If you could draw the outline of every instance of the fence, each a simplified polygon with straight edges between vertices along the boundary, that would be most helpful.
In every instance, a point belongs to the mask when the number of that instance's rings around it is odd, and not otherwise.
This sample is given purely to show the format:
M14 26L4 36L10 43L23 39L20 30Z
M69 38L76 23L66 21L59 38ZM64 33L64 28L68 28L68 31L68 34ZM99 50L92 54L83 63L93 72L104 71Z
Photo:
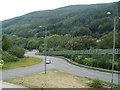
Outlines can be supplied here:
M92 49L88 50L73 50L59 51L50 51L41 53L41 54L54 55L61 55L70 54L68 55L73 54L113 54L113 50L114 49ZM114 54L120 54L120 49L115 49L115 53Z

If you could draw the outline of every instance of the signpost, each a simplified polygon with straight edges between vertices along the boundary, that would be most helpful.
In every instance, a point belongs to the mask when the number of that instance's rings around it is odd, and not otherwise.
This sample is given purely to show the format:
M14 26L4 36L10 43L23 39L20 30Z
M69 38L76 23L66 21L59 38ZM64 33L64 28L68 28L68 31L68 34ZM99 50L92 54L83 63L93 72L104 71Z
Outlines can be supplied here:
M4 65L4 60L0 60L0 65Z

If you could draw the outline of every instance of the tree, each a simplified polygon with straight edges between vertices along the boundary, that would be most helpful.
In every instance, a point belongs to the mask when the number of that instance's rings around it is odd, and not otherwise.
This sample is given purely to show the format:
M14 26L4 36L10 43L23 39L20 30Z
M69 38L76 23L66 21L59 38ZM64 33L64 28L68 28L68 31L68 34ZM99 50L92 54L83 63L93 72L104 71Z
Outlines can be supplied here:
M105 33L113 30L113 23L111 22L113 22L111 18L105 17L106 18L97 19L93 21L89 24L89 27L92 32L93 33L97 32L101 33Z
M11 41L8 37L7 35L3 35L2 42L2 47L3 51L6 51L12 47L12 45Z
M25 53L25 50L22 48L18 46L15 46L11 48L11 50L10 48L8 52L13 55L17 56L19 58L23 58Z
M25 46L26 49L30 50L34 49L38 49L41 43L43 43L43 39L41 38L29 38Z
M113 45L113 32L111 32L101 37L99 42L97 44L97 48L106 49L112 49ZM117 31L116 33L116 47L119 47L120 43L119 45L118 39L119 40L117 35L118 33Z
M80 50L89 49L96 46L96 40L90 36L82 36L78 37L74 37L73 39L69 40L67 44L66 43L66 48L70 50L71 50L71 48L74 50Z
M65 44L66 46L68 39L69 41L71 37L69 36L71 35L67 35L67 34L63 36L61 35L53 34L55 35L48 36L48 49L56 51L63 50L65 50Z
M3 53L3 57L4 57L4 59L7 59L9 57L11 58L13 56L13 59L16 59L17 56L18 58L23 58L24 57L25 50L17 45L16 44L15 42L13 43L11 38L11 36L8 35L4 35L2 40L3 40L3 45L2 46L3 46L3 51L7 51ZM13 41L15 41L15 39L13 39ZM5 53L8 55L5 55ZM18 61L17 59L16 61ZM17 37L14 37L17 38ZM13 38L13 37L12 37ZM14 60L13 60L14 61Z
M90 29L87 27L82 27L84 26L80 27L75 27L73 28L73 32L72 32L74 37L79 36L90 35L91 33Z

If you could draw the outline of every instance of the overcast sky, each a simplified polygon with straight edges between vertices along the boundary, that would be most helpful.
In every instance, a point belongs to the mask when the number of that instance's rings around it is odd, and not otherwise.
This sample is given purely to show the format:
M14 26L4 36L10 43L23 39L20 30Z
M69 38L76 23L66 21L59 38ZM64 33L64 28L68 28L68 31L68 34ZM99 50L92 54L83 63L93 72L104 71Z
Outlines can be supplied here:
M31 12L35 11L44 10L53 9L61 7L70 5L83 4L91 4L102 3L106 3L118 1L120 0L0 0L0 21L4 20L18 16Z

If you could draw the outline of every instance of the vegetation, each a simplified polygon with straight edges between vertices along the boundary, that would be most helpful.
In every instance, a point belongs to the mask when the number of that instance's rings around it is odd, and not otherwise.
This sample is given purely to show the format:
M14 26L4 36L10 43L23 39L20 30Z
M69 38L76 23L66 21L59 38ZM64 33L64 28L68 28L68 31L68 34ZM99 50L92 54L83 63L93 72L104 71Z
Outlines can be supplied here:
M120 85L118 84L113 83L109 82L107 82L97 79L93 79L85 77L89 80L91 80L93 81L88 84L88 85L92 83L97 80L101 85L102 83L102 87L104 84L105 86L108 85L109 87L113 87L111 86L116 87L120 87ZM100 89L102 89L101 87ZM96 89L97 89L97 88L96 87Z
M112 17L116 15L118 6L118 2L114 2L116 3L103 4L87 5L77 5L69 6L52 10L41 11L33 12L19 17L11 18L13 19L3 21L3 33L8 34L13 34L18 36L21 37L29 38L35 36L40 37L44 37L44 32L45 28L44 27L47 27L48 33L48 35L55 34L63 35L71 33L71 35L76 36L84 35L88 35L93 34L91 35L98 38L104 33L105 33L109 32L113 30L113 21ZM112 13L112 15L108 16L106 13L107 11L111 11ZM39 27L40 25L43 26L43 27Z
M97 88L102 88L103 86L101 82L97 79L94 79L96 80L92 80L94 81L88 84L90 87Z
M6 62L14 62L19 61L19 57L18 59L15 55L12 55L6 51L5 50L2 54L2 59Z
M82 64L83 65L95 67L100 68L111 70L112 68L112 55L73 55L72 57L72 61L79 63L77 64ZM120 66L119 60L117 56L115 56L114 69L114 70L119 71L120 69L119 64ZM66 55L64 56L71 59L71 56L70 55Z
M4 63L9 62L15 62L19 61L19 58L23 58L24 56L25 50L22 48L12 43L12 39L10 39L8 35L3 35L2 42L3 42L2 46L3 50L2 55L2 59L6 62Z
M42 60L38 58L30 57L25 57L20 59L18 60L20 61L14 62L6 62L2 67L3 70L10 69L18 68L23 67L34 65L42 62Z
M76 50L97 49L112 49L113 45L113 20L114 16L119 16L120 14L119 12L117 12L119 2L116 2L112 3L103 4L85 5L77 5L69 6L52 10L40 11L34 12L18 17L3 21L3 51L3 59L7 62L14 62L19 61L19 58L23 58L24 53L25 53L24 49L32 50L33 49L39 49L39 52L43 52L45 49L44 50L45 42L44 44L45 34L45 29L47 32L47 51L57 51L72 50ZM77 62L84 65L92 66L100 68L111 69L112 58L111 55L64 55L65 57L70 58L72 57L73 61ZM116 29L116 48L120 48L119 33L120 33L119 28L120 23L118 23ZM116 55L115 60L115 70L120 70L120 55ZM108 16L106 12L111 10L112 14ZM43 27L38 27L41 25Z

